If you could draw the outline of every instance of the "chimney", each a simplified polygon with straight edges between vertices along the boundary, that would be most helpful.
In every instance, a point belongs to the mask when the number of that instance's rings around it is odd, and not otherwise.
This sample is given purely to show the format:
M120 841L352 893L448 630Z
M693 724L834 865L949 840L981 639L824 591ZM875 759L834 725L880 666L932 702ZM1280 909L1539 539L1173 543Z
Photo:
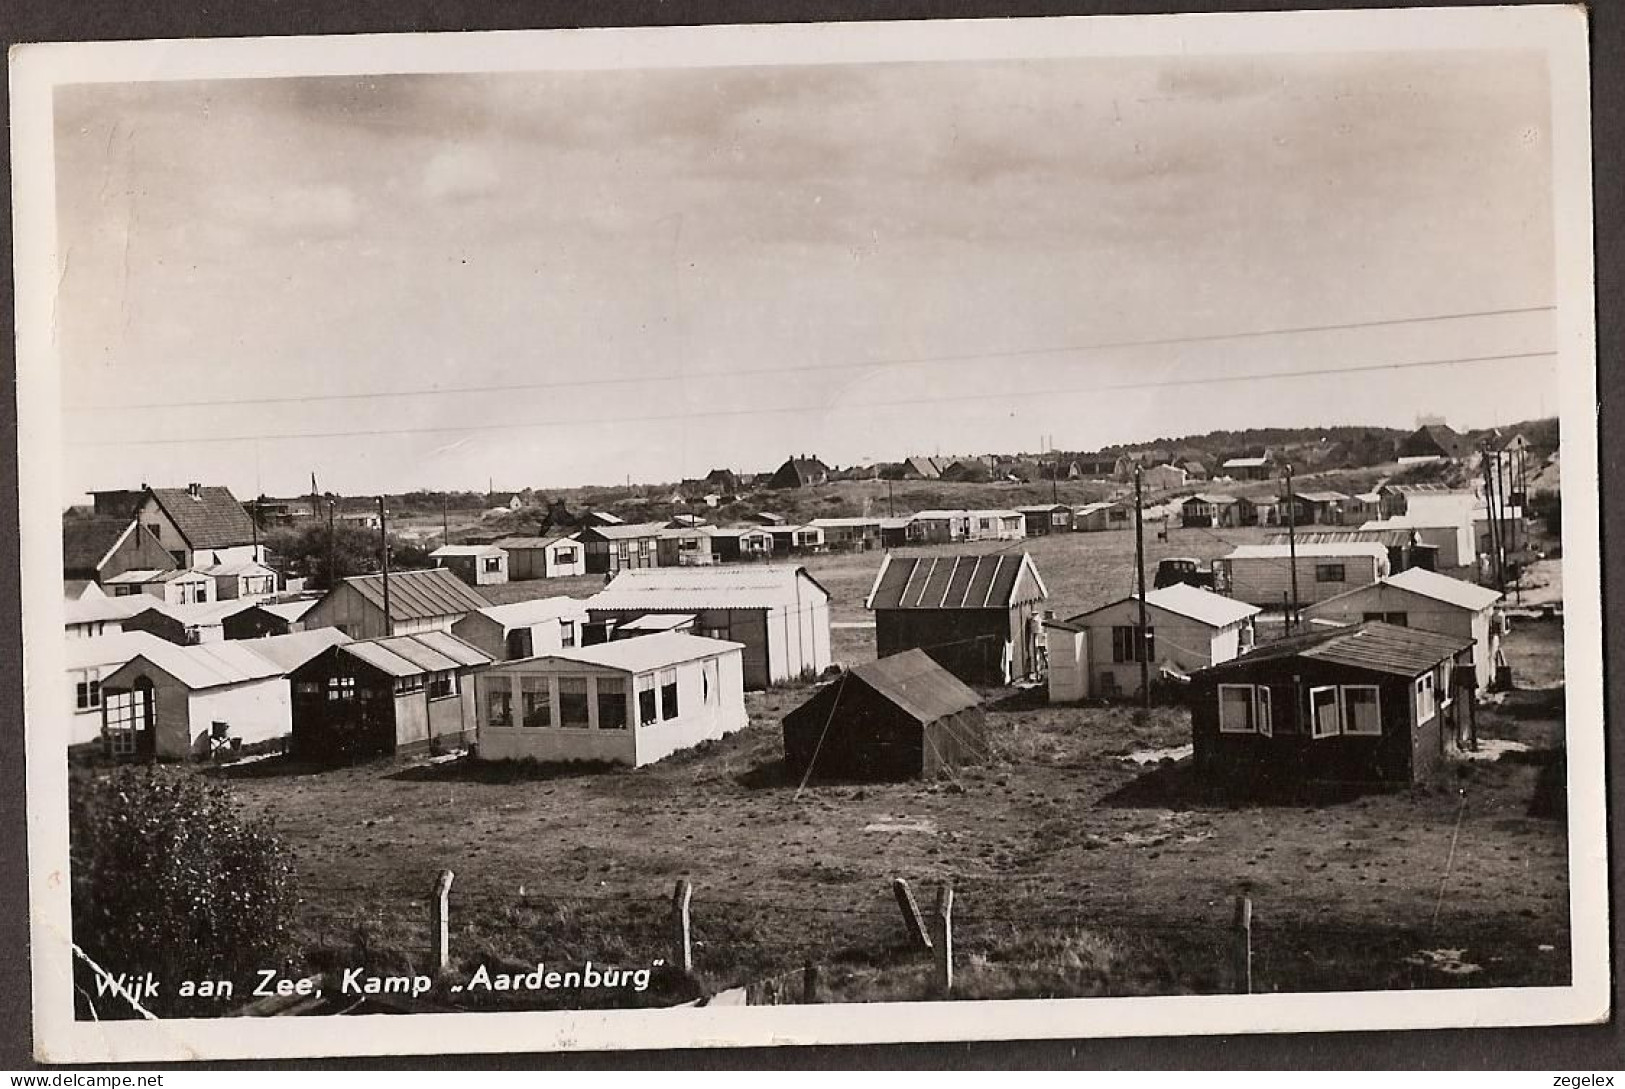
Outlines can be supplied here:
M187 489L189 496L194 499L201 499L201 484L197 483L189 483Z

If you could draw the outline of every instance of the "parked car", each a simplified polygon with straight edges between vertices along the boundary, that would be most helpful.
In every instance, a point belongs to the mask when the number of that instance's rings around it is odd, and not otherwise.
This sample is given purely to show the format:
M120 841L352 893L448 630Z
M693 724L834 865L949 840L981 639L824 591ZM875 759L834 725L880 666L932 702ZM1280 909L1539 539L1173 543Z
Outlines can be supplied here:
M1182 583L1210 590L1215 588L1215 575L1211 567L1204 567L1198 559L1190 557L1168 557L1159 561L1154 578L1154 588L1158 589L1177 584Z

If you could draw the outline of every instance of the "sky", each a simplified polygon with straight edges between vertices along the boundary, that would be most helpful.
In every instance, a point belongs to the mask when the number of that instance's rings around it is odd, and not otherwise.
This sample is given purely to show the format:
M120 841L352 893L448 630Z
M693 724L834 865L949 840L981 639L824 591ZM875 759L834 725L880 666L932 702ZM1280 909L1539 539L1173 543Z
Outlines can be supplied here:
M1224 428L1365 424L1409 428L1425 413L1469 429L1557 412L1556 363L1550 355L1434 366L1411 364L1549 351L1555 340L1549 96L1544 57L1535 51L1212 57L1151 57L631 71L332 77L76 85L55 92L59 284L56 313L69 491L204 481L247 495L302 493L311 478L340 493L674 481L721 466L760 472L802 452L838 466L941 452L1077 450Z

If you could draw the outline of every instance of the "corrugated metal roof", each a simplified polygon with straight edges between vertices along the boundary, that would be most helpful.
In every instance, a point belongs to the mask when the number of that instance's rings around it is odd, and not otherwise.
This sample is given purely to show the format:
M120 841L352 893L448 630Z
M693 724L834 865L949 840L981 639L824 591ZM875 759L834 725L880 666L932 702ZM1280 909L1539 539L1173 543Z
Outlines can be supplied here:
M491 658L462 640L443 632L426 632L378 639L356 641L343 645L343 651L392 676L406 677L491 663Z
M601 591L586 601L587 609L597 611L702 611L707 609L796 607L799 601L798 582L804 580L827 598L827 592L800 566L760 564L633 569L621 572Z
M436 549L429 554L432 557L451 557L460 556L483 557L495 556L503 552L502 548L496 545L447 545Z
M1436 529L1461 529L1467 525L1467 518L1453 518L1443 513L1436 515L1403 515L1387 519L1373 520L1362 523L1359 529L1369 531Z
M978 705L982 702L980 696L920 649L911 649L901 653L853 667L850 673L920 723L927 724Z
M1238 501L1237 497L1218 493L1199 493L1184 500L1182 505L1194 502L1198 502L1218 506L1234 504Z
M224 548L255 543L257 533L253 521L228 488L221 486L204 486L195 497L188 488L151 488L148 493L155 499L181 536L192 549Z
M1411 546L1413 535L1411 529L1384 529L1379 530L1307 531L1300 530L1296 532L1296 539L1299 545L1314 544L1335 544L1359 542L1375 542L1390 548ZM1290 535L1285 532L1278 532L1270 535L1266 543L1278 545L1288 545Z
M1332 557L1369 556L1377 558L1387 558L1387 548L1380 543L1372 541L1351 541L1338 543L1299 544L1296 549L1298 557ZM1238 546L1224 559L1259 559L1282 560L1290 558L1291 550L1289 544L1250 544Z
M606 540L624 540L648 537L658 537L660 531L666 528L663 522L590 526L581 531L582 534L595 534Z
M275 575L274 571L266 565L250 560L249 559L197 568L199 573L212 577L233 577L245 574L268 575Z
M156 598L145 594L117 597L97 596L65 600L64 624L72 625L126 620L159 603Z
M166 642L143 651L135 662L144 661L173 678L189 689L196 690L250 682L283 676L285 669L250 647L250 641L218 641L182 646ZM123 669L133 668L128 663Z
M390 613L392 620L409 620L469 613L485 607L488 603L447 568L394 572L389 577ZM353 588L369 603L383 609L383 576L378 574L345 578L345 583Z
M208 577L204 572L188 570L131 569L103 580L105 585L141 585L179 580L200 581Z
M865 605L871 609L1004 609L1019 603L1044 599L1048 595L1029 554L995 553L991 554L923 557L886 556ZM1026 597L1016 597L1025 570L1031 577Z
M689 661L700 660L744 648L740 643L676 632L663 632L586 647L547 652L536 657L582 663L632 673L644 673Z
M585 619L587 615L585 602L566 596L555 596L484 607L479 612L506 629L529 626L537 623L567 618Z
M1416 594L1476 612L1488 608L1501 599L1501 592L1420 568L1410 568L1397 574L1386 577L1382 582Z
M1449 635L1372 621L1355 626L1314 631L1265 645L1235 659L1207 669L1203 673L1221 673L1236 667L1299 657L1403 677L1415 677L1473 645L1472 637Z

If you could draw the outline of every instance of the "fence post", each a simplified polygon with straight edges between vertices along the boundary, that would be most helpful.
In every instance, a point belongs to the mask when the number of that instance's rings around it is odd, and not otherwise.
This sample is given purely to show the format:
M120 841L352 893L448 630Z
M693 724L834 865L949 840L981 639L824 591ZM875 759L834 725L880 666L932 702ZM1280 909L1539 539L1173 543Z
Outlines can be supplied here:
M1234 982L1235 994L1252 994L1252 902L1248 896L1237 896L1235 903L1235 912L1232 927Z
M802 998L803 1004L815 1004L819 1001L817 995L818 989L818 966L811 961L807 961L803 970L803 991Z
M892 883L894 895L904 918L905 925L913 942L922 948L928 950L932 948L932 940L912 891L906 879L900 877L894 879Z
M951 885L944 885L938 889L935 912L936 940L935 946L936 982L939 997L946 998L951 997L953 985L952 913L954 894Z
M433 944L431 952L431 961L437 973L442 973L448 970L450 964L449 945L449 894L454 878L454 872L448 869L441 872L437 878L431 908L431 940Z
M676 884L673 895L671 926L672 954L673 962L685 973L691 973L693 969L690 910L690 903L693 891L691 881L681 878Z

